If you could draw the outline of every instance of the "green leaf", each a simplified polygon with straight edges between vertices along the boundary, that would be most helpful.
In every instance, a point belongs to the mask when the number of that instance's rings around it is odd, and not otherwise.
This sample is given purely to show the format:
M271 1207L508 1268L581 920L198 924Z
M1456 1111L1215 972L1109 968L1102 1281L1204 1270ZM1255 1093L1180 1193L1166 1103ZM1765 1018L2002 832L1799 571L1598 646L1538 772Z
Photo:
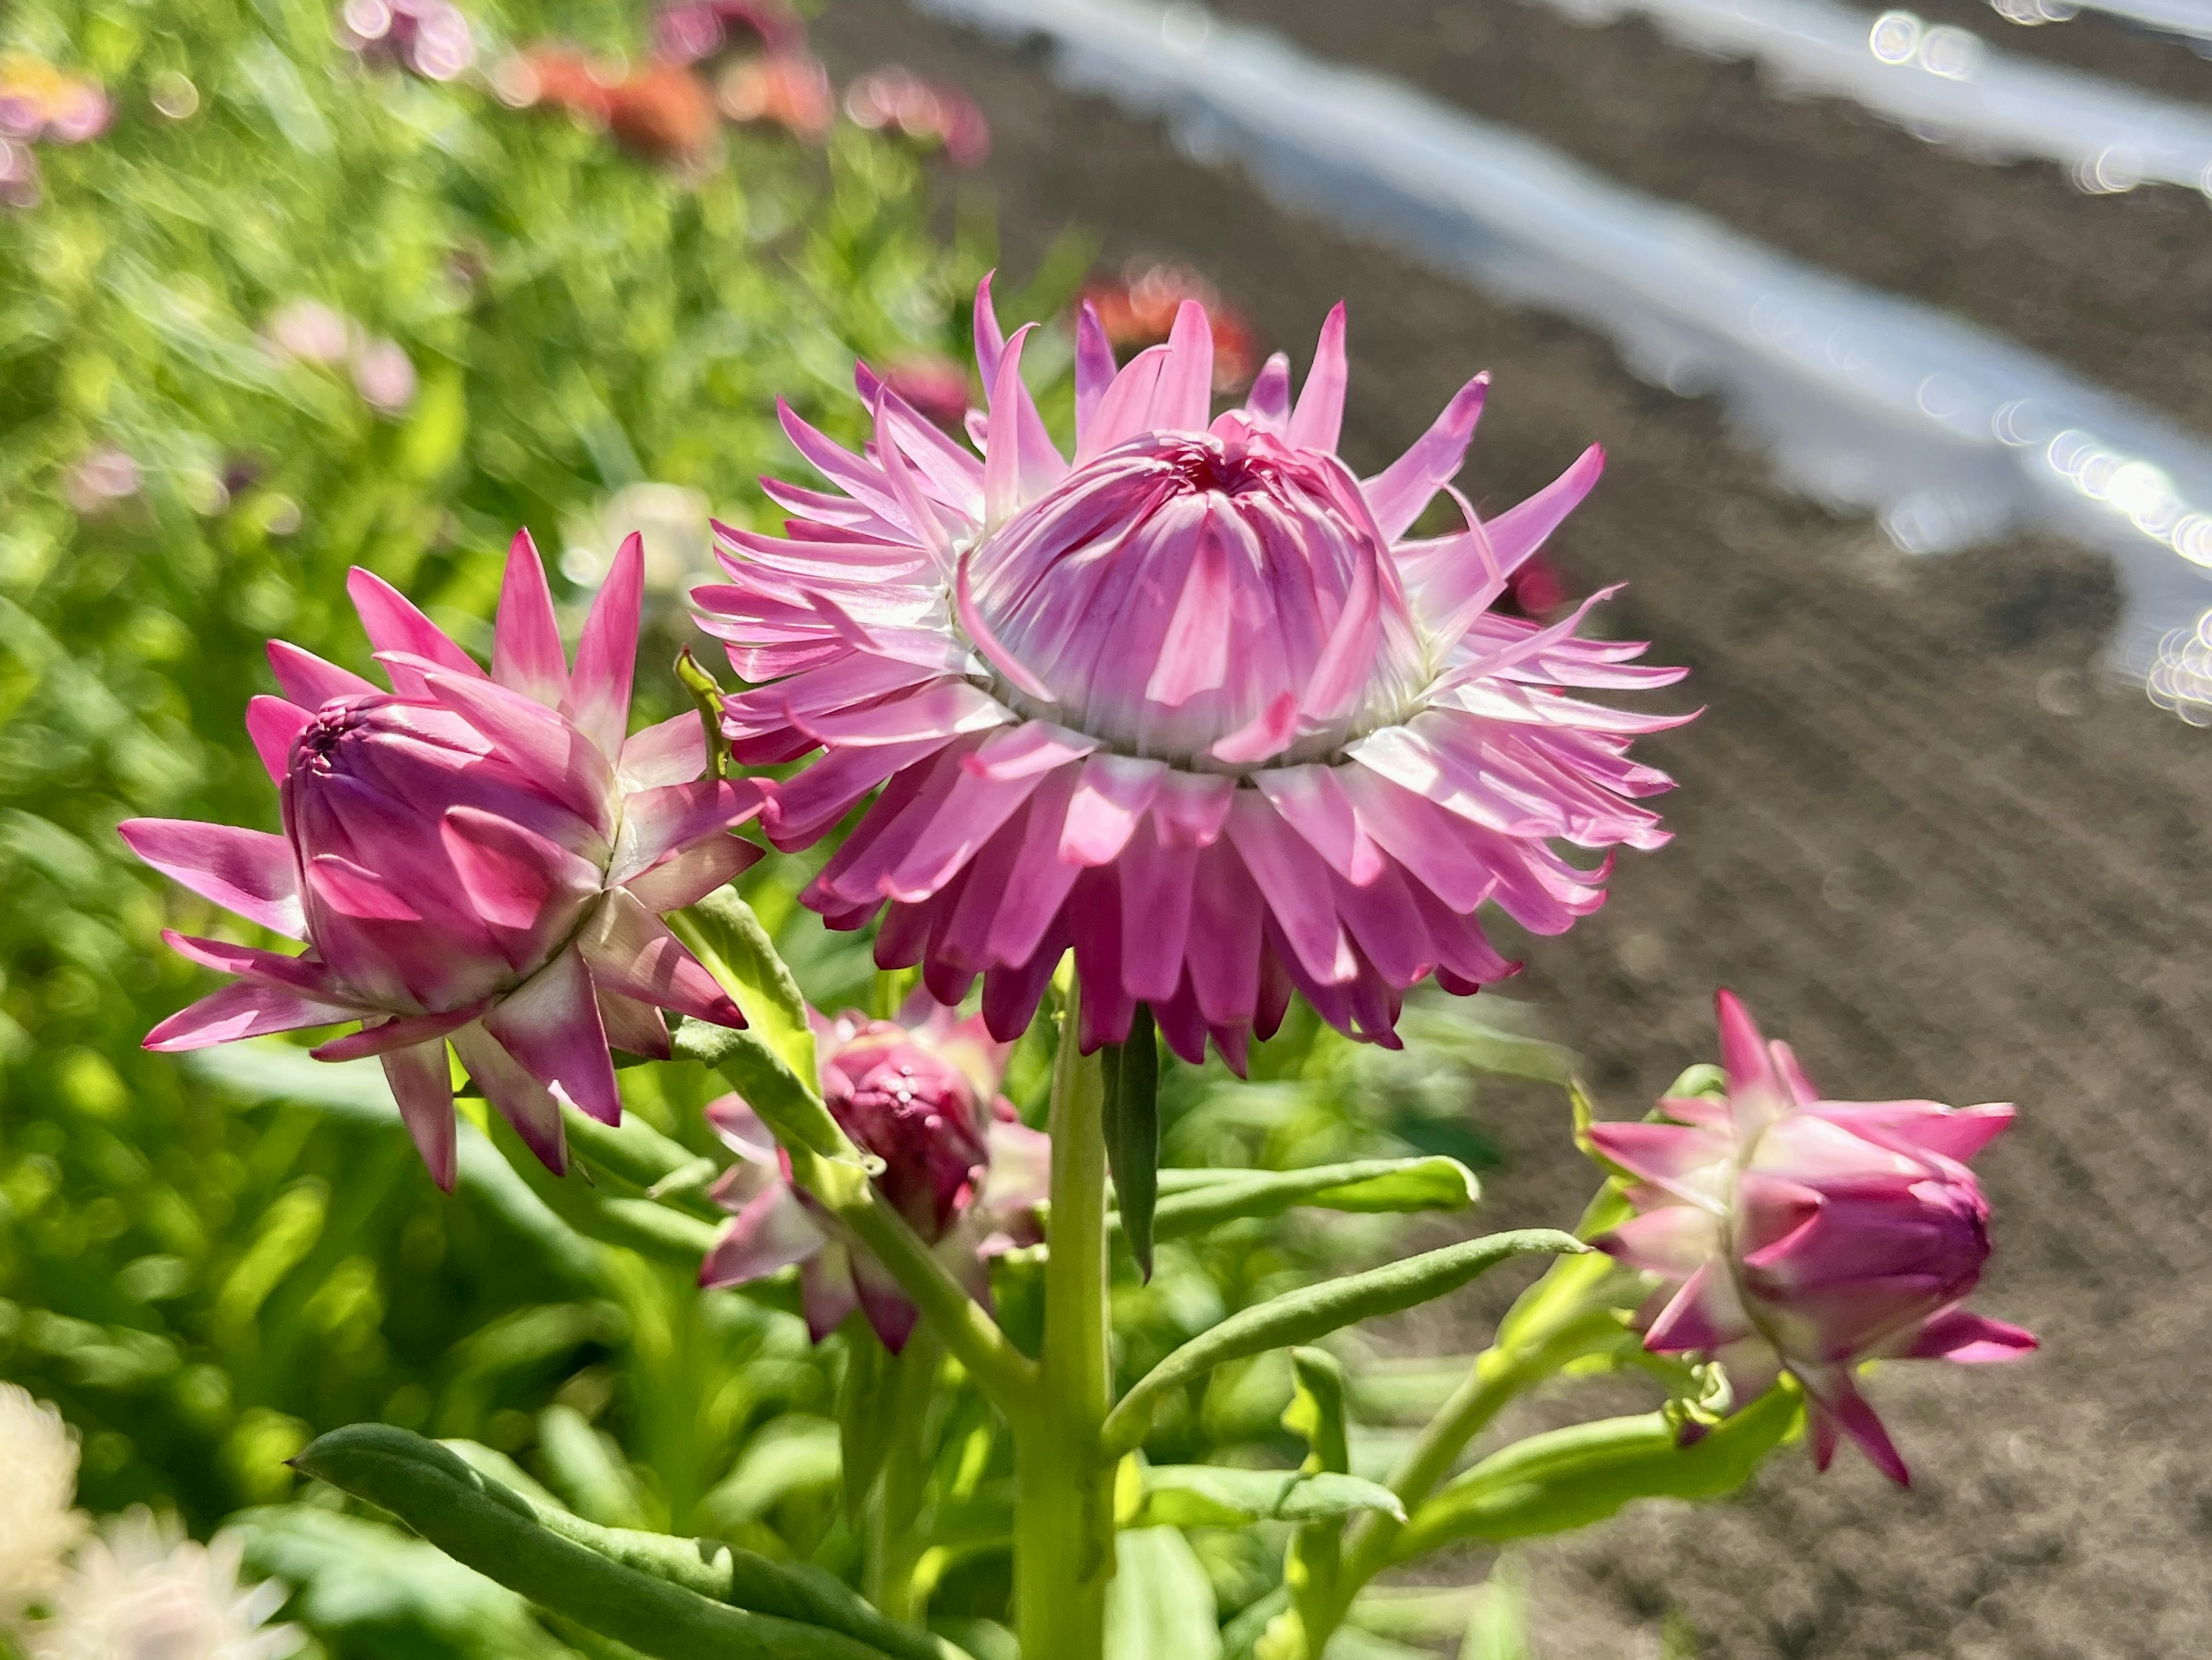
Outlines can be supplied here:
M850 1162L855 1152L819 1098L814 1038L800 991L750 906L732 890L725 888L669 918L672 926L738 1003L749 1025L740 1031L686 1019L674 1036L677 1054L720 1071L780 1139L832 1159Z
M1435 1156L1409 1158L1364 1160L1284 1171L1218 1170L1202 1171L1170 1170L1159 1172L1163 1195L1152 1222L1156 1238L1186 1237L1240 1219L1271 1217L1300 1206L1353 1213L1400 1213L1465 1210L1480 1198L1480 1186L1474 1173L1455 1159Z
M1107 1046L1103 1055L1104 1091L1103 1131L1123 1231L1145 1280L1152 1279L1160 1136L1158 1103L1159 1059L1153 1018L1149 1005L1136 1006L1127 1041Z
M1218 1660L1223 1649L1213 1588L1202 1563L1182 1533L1171 1526L1127 1530L1116 1536L1117 1571L1107 1593L1105 1660Z
M1396 1542L1395 1560L1406 1560L1452 1541L1472 1538L1495 1542L1566 1531L1608 1517L1632 1499L1647 1497L1710 1499L1735 1491L1797 1425L1802 1402L1796 1390L1778 1386L1688 1446L1679 1445L1676 1423L1665 1412L1599 1420L1527 1438L1482 1461L1421 1506Z
M732 1655L759 1656L763 1660L959 1660L949 1645L889 1620L825 1573L769 1561L718 1541L605 1529L562 1512L540 1510L436 1444L392 1426L356 1425L321 1436L293 1462L298 1469L392 1513L446 1554L537 1603L660 1660L728 1660Z
M1346 1424L1346 1381L1342 1367L1334 1356L1319 1348L1302 1347L1291 1351L1295 1394L1281 1420L1284 1427L1306 1441L1310 1454L1303 1467L1308 1474L1348 1472L1349 1455Z
M896 1428L891 1410L898 1383L898 1365L862 1317L857 1316L848 1321L843 1335L844 1363L836 1401L846 1506L854 1516L864 1513Z
M1263 1521L1304 1522L1340 1518L1360 1511L1377 1511L1401 1520L1405 1513L1395 1493L1377 1483L1344 1474L1250 1469L1214 1465L1154 1466L1144 1470L1140 1495L1124 1527L1237 1527Z
M1290 1293L1240 1310L1169 1354L1109 1414L1102 1432L1104 1446L1112 1456L1127 1451L1141 1439L1158 1397L1224 1363L1273 1349L1306 1343L1358 1321L1404 1310L1457 1289L1501 1262L1530 1254L1581 1254L1589 1248L1555 1230L1526 1230L1487 1236Z

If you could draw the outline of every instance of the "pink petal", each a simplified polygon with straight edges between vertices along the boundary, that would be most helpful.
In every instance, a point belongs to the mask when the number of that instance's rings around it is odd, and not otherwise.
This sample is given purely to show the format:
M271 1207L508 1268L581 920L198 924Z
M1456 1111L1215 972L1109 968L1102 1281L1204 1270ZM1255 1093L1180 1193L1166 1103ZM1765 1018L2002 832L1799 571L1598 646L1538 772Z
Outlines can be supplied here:
M538 551L527 529L519 530L510 544L495 623L492 677L500 684L550 708L557 708L569 692L569 676L550 593Z
M1878 1417L1864 1399L1847 1370L1838 1367L1814 1371L1799 1371L1795 1373L1808 1395L1808 1418L1825 1413L1856 1444L1879 1470L1900 1487L1910 1487L1908 1469ZM1833 1443L1832 1431L1826 1438L1830 1447ZM1816 1441L1816 1462L1820 1448Z
M1721 1229L1717 1217L1698 1206L1672 1203L1630 1219L1593 1243L1632 1268L1685 1281L1722 1248Z
M867 1252L854 1250L850 1256L850 1273L862 1311L878 1338L893 1355L901 1353L919 1319L919 1311L895 1280Z
M616 1050L655 1061L672 1058L672 1049L665 1020L656 1008L600 988L596 999L609 1047Z
M1299 728L1299 707L1296 694L1286 690L1277 696L1251 721L1214 744L1209 751L1212 757L1233 767L1253 765L1279 755L1295 742Z
M356 1019L361 1010L314 1000L295 991L255 981L240 981L226 986L165 1019L149 1032L141 1045L150 1052L172 1053L191 1050L246 1038Z
M1905 1358L1941 1358L1964 1364L1990 1364L2019 1359L2039 1348L2039 1339L2024 1329L1954 1306L1930 1317L1903 1353Z
M1042 495L1066 472L1066 464L1054 447L1019 371L1025 340L1036 325L1030 323L1016 331L988 380L993 428L984 464L985 525L992 528L1002 524L1027 503Z
M764 806L765 794L754 781L704 780L635 791L625 799L623 826L607 877L608 885L628 885L665 859L752 819Z
M1751 1138L1788 1108L1790 1100L1763 1037L1742 1003L1731 990L1723 987L1715 994L1722 1062L1728 1078L1731 1110L1739 1136L1748 1145Z
M282 784L289 771L291 750L299 735L313 721L312 712L282 698L258 695L247 701L246 727L258 756L273 781Z
M333 699L382 694L382 689L368 680L286 642L271 640L265 649L273 673L287 700L313 711Z
M1723 1210L1724 1199L1712 1173L1726 1171L1733 1159L1734 1142L1727 1134L1674 1124L1632 1122L1606 1122L1589 1126L1589 1141L1602 1157L1628 1173L1716 1213Z
M642 600L642 538L634 532L624 540L592 607L579 642L569 694L569 715L609 758L619 755L627 735Z
M800 1265L801 1307L812 1341L818 1344L835 1333L860 1306L847 1249L833 1242Z
M649 727L630 736L623 745L618 763L619 775L630 788L647 788L688 782L699 778L707 768L708 754L705 729L697 713L686 713Z
M1218 842L1201 849L1194 888L1191 921L1186 948L1187 970L1200 1010L1210 1026L1235 1028L1251 1025L1259 1006L1261 918L1265 905L1241 859L1227 843Z
M579 937L579 947L597 982L603 988L693 1018L733 1028L744 1027L744 1017L713 976L671 931L625 891L617 889L605 896Z
M560 1098L603 1123L619 1124L622 1112L619 1092L590 976L577 951L568 949L486 1013L483 1026L522 1066Z
M1605 459L1602 446L1593 444L1556 480L1522 502L1486 521L1486 529L1502 572L1509 575L1530 556L1592 489L1601 474Z
M932 739L908 744L841 750L811 765L788 783L780 786L766 810L767 831L773 844L787 852L808 846L844 816L863 797L895 774L913 766L945 747L945 740Z
M307 885L314 889L314 896L341 915L367 923L420 923L423 914L406 902L408 898L382 877L331 852L324 852L307 861Z
M1082 301L1078 317L1075 368L1076 389L1075 396L1078 447L1080 453L1085 435L1095 419L1096 412L1116 373L1113 352L1093 304L1087 299Z
M827 745L876 745L908 743L925 739L945 739L1014 723L1018 718L986 691L965 681L948 678L934 681L910 693L863 708L817 715L794 717L794 724L811 739Z
M1462 915L1474 911L1498 887L1498 873L1474 852L1473 839L1462 833L1464 826L1432 804L1361 764L1339 769L1338 781L1352 800L1359 826L1418 882L1435 894L1452 913Z
M955 607L962 627L969 639L988 662L1015 687L1038 702L1049 704L1058 702L1054 693L1036 674L1021 663L996 636L975 605L972 593L971 569L974 552L973 547L961 556L955 575Z
M1700 1264L1652 1324L1645 1337L1645 1347L1654 1353L1711 1353L1753 1335L1753 1329L1741 1305L1725 1264L1715 1257Z
M1815 1115L1877 1144L1912 1153L1935 1153L1966 1164L2012 1123L2015 1109L2009 1104L1990 1103L1954 1110L1925 1100L1883 1103L1818 1103L1811 1109Z
M1331 901L1330 886L1322 861L1269 806L1257 792L1239 791L1234 798L1226 833L1265 898L1288 944L1308 974L1323 985L1345 984L1358 972L1358 960Z
M702 1263L697 1281L702 1288L712 1289L750 1283L818 1255L829 1239L788 1186L779 1181L755 1195L726 1224Z
M452 1034L451 1040L469 1074L494 1107L507 1120L532 1152L556 1176L565 1175L567 1168L565 1132L557 1100L479 1022L463 1026Z
M1065 862L1088 867L1106 865L1121 853L1136 825L1150 807L1167 769L1164 763L1099 752L1084 762L1079 781L1067 810L1057 854Z
M455 806L447 810L440 824L441 841L471 909L495 930L526 935L547 918L549 909L573 905L600 887L600 873L590 861L520 824L479 809Z
M987 386L995 384L1007 340L996 314L992 291L995 271L986 273L978 284L973 307L973 344L981 377Z
M1267 430L1279 434L1286 428L1290 415L1290 371L1288 356L1280 351L1270 355L1256 377L1247 396L1245 409L1255 424Z
M1366 482L1363 489L1386 541L1395 542L1411 526L1437 490L1459 472L1488 389L1489 377L1486 371L1469 381L1454 397L1425 434L1382 473Z
M1226 820L1234 793L1234 781L1218 775L1199 775L1171 769L1163 779L1152 810L1163 830L1163 840L1176 845L1197 848L1209 845L1218 837Z
M980 749L961 757L962 768L977 776L1002 782L1044 773L1092 753L1097 747L1097 740L1049 722L1033 721L993 734Z
M1253 781L1278 813L1342 876L1358 886L1371 883L1381 874L1387 863L1380 848L1359 826L1352 804L1333 768L1316 764L1261 770Z
M295 939L305 938L306 929L291 848L283 836L229 825L141 818L118 824L118 834L141 860L193 892L258 925Z
M1156 430L1204 431L1211 418L1214 351L1211 324L1204 306L1194 300L1184 300L1178 307L1168 343L1168 358L1154 395L1152 423Z
M1298 447L1334 451L1339 439L1348 377L1346 349L1346 307L1341 301L1329 313L1322 325L1313 362L1287 425L1287 441Z
M323 1043L309 1051L315 1060L334 1062L383 1055L428 1044L468 1022L480 1012L480 1004L450 1012L397 1018L374 1025L364 1025L360 1031ZM436 1048L441 1061L444 1052L441 1042Z
M1114 378L1079 443L1076 459L1079 465L1146 429L1155 392L1167 362L1167 348L1157 345L1137 354Z
M1237 620L1231 567L1231 550L1210 505L1192 534L1183 583L1145 688L1146 700L1170 708L1179 707L1201 693L1219 690L1228 678L1232 636Z
M161 936L171 948L191 961L208 968L287 989L320 1001L342 1004L356 1001L328 965L310 955L290 956L235 944L188 936L172 929L164 929Z
M1134 834L1115 864L1121 891L1122 973L1133 997L1162 1003L1175 995L1182 974L1184 951L1189 927L1197 856L1194 847L1166 842L1160 819L1154 814Z
M443 1037L413 1047L385 1053L380 1056L385 1074L405 1125L434 1183L448 1194L454 1190L457 1171L457 1128L447 1044Z
M586 729L488 679L468 679L434 671L421 675L423 691L468 722L501 756L553 798L604 833L611 830L608 798L614 787L609 758L619 751L605 749Z
M621 885L649 911L663 915L688 906L723 886L764 856L765 850L756 843L731 833L715 834L682 852L667 856L647 872Z
M940 891L1030 798L1042 779L1032 771L1006 781L962 766L935 811L928 811L927 823L892 868L880 879L880 890L891 898L916 904Z
M356 566L349 572L347 587L375 651L404 653L435 662L451 672L468 678L483 678L483 669L398 590L367 569ZM393 671L394 688L414 696L421 690L410 672Z
M1021 842L1009 870L994 873L1000 884L986 950L989 963L1011 965L1026 964L1038 950L1081 870L1058 855L1068 807L1078 783L1078 770L1071 767L1047 775L1027 805L1022 823ZM1006 1032L994 1024L994 1031L1003 1037Z

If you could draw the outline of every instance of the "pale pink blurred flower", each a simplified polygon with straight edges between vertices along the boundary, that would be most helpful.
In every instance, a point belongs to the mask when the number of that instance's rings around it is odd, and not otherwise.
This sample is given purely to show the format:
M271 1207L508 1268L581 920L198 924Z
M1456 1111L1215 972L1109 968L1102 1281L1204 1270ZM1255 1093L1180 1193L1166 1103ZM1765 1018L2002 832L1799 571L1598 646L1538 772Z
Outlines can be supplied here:
M965 366L941 355L916 355L893 360L882 373L883 386L942 429L957 433L962 430L971 404L969 376Z
M879 786L884 793L804 895L836 928L863 927L887 903L876 959L886 967L921 964L933 994L952 1004L981 976L984 1016L1003 1038L1026 1029L1061 953L1073 946L1084 982L1082 1046L1122 1040L1143 1001L1178 1055L1198 1060L1208 1035L1240 1067L1249 1033L1271 1034L1296 989L1338 1028L1392 1044L1402 990L1430 975L1462 994L1510 973L1475 921L1486 900L1535 933L1557 933L1601 903L1606 868L1578 869L1550 845L1659 847L1657 817L1633 803L1670 781L1627 757L1630 739L1689 717L1626 714L1566 697L1561 688L1662 686L1680 672L1629 666L1642 647L1578 636L1587 605L1548 628L1494 610L1510 577L1595 483L1602 458L1594 447L1550 487L1485 523L1447 483L1459 470L1487 384L1477 376L1400 460L1363 482L1335 454L1346 384L1343 308L1331 313L1303 393L1292 403L1287 360L1271 358L1243 407L1210 419L1213 335L1203 307L1184 304L1169 340L1118 369L1094 313L1079 323L1074 463L1057 452L1019 375L1023 341L1001 337L985 284L975 309L977 355L990 404L968 421L981 463L862 368L859 388L875 412L874 444L856 457L784 409L785 430L837 493L763 483L790 514L788 540L719 526L728 581L694 595L750 690L727 700L724 727L740 757L763 763L827 755L775 788L767 822L780 847L810 845ZM1463 527L1428 540L1407 532L1441 489L1460 507Z
M137 495L143 483L139 464L128 453L112 446L103 446L87 453L70 471L64 482L64 495L78 513L88 515L102 512L117 502Z
M389 338L379 337L366 342L353 359L353 380L363 400L383 415L394 416L404 411L412 404L417 387L416 373L405 350Z
M1048 1137L1025 1128L997 1091L1008 1046L993 1039L979 1017L964 1018L921 993L894 1023L848 1013L832 1020L813 1014L820 1087L832 1116L858 1146L884 1161L876 1187L981 1303L989 1303L988 1259L1013 1245L1036 1243L1049 1164ZM701 1268L701 1284L711 1287L746 1283L799 1263L805 1315L817 1342L860 1307L886 1347L902 1349L919 1315L888 1272L789 1181L789 1163L741 1097L732 1095L709 1104L707 1115L739 1160L716 1185L716 1200L734 1213Z
M43 198L40 176L34 151L27 142L0 137L0 201L13 208L27 210L36 206Z
M242 1542L235 1534L222 1534L205 1546L187 1539L173 1520L159 1521L141 1507L110 1522L84 1550L57 1597L52 1616L32 1628L30 1648L35 1660L278 1660L303 1646L307 1633L298 1627L268 1623L290 1595L282 1581L241 1581Z
M950 161L963 167L977 166L988 157L991 143L988 122L973 99L957 87L921 79L901 65L888 65L857 77L848 87L844 100L847 114L855 124L870 130L894 129L918 143L941 145Z
M367 58L391 62L432 82L449 82L465 73L475 61L476 44L465 15L448 0L346 0L338 13L334 30L341 45Z
M658 52L665 58L684 64L714 58L738 43L734 37L746 38L770 56L801 52L805 43L805 24L784 0L679 0L678 3L665 5L654 15L654 36Z
M717 889L759 855L758 848L726 832L758 811L757 787L705 777L705 737L692 714L627 736L643 580L638 538L625 543L586 620L572 671L564 655L543 569L526 532L516 538L507 564L489 676L391 586L356 569L348 587L394 690L391 692L281 641L269 653L283 696L252 700L247 730L281 794L283 835L180 820L136 819L119 826L124 839L147 863L251 922L308 944L298 957L169 932L163 938L190 959L240 978L156 1026L145 1047L179 1051L273 1032L360 1019L362 1029L313 1051L325 1061L377 1055L433 1177L450 1189L456 1156L448 1041L483 1091L551 1170L566 1168L561 1102L611 1123L622 1111L609 1048L666 1059L671 1042L657 1007L730 1026L744 1025L736 1006L659 917Z
M96 82L66 72L31 54L18 52L0 55L0 137L28 144L45 139L68 145L85 142L105 131L113 118L112 102Z
M1806 1078L1788 1044L1765 1042L1737 998L1724 989L1716 997L1728 1097L1668 1098L1660 1106L1675 1122L1600 1122L1589 1132L1598 1152L1638 1183L1630 1194L1640 1213L1594 1243L1631 1266L1662 1277L1671 1288L1644 1337L1652 1352L1715 1354L1755 1393L1779 1366L1804 1389L1815 1464L1826 1469L1840 1432L1850 1436L1886 1475L1904 1485L1907 1468L1853 1377L1862 1361L1887 1357L1985 1362L2015 1359L2038 1347L2025 1329L1964 1310L1989 1255L1988 1207L1967 1162L2012 1122L2014 1108L1999 1103L1954 1110L1929 1101L1849 1102L1824 1099Z
M278 307L264 325L264 334L269 349L283 356L310 364L326 367L343 362L352 350L353 330L345 316L325 304L310 298L295 297Z

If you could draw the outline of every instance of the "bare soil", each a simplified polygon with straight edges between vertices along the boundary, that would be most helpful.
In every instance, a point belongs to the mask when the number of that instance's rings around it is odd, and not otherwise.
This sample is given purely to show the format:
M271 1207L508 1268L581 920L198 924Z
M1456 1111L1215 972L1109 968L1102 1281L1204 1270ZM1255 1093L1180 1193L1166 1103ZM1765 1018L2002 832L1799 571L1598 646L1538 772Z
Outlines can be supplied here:
M1009 275L1024 277L1066 224L1095 227L1107 262L1162 256L1196 265L1300 361L1328 305L1349 298L1354 353L1346 449L1366 469L1395 453L1474 368L1497 376L1467 479L1492 508L1545 482L1593 438L1612 456L1607 479L1554 544L1580 586L1628 579L1609 626L1688 665L1703 719L1650 748L1680 777L1671 847L1623 862L1607 908L1561 939L1528 942L1527 997L1586 1055L1610 1111L1635 1114L1683 1064L1709 1057L1711 988L1732 983L1837 1094L2019 1101L2021 1123L1984 1158L1999 1247L1978 1305L2039 1331L2045 1353L2014 1368L1889 1367L1872 1386L1917 1476L1902 1494L1848 1456L1821 1480L1792 1456L1776 1460L1741 1501L1711 1508L1650 1505L1532 1557L1542 1660L1656 1660L1670 1613L1713 1660L2179 1660L2212 1653L2212 1462L2206 1335L2212 1329L2212 744L2095 666L2118 603L2102 561L2061 544L2030 539L1921 561L1783 492L1726 434L1717 411L1632 380L1600 340L1555 319L1516 311L1270 206L1242 180L1184 161L1155 128L1056 89L1036 58L924 21L894 0L839 0L818 31L839 71L894 59L961 81L985 106L997 138L984 178L996 196ZM2212 217L2188 192L2085 198L2050 167L1982 167L1830 103L1776 104L1746 70L1680 52L1637 23L1586 32L1512 0L1474 0L1443 9L1405 0L1237 0L1230 8L1531 130L1638 187L1694 203L1835 270L1954 307L2212 431ZM1493 1191L1497 1221L1564 1219L1589 1187L1552 1107L1532 1100L1496 1124L1515 1161ZM2212 74L2179 48L2084 33L2101 73ZM1931 9L1998 37L2007 26L1963 3Z

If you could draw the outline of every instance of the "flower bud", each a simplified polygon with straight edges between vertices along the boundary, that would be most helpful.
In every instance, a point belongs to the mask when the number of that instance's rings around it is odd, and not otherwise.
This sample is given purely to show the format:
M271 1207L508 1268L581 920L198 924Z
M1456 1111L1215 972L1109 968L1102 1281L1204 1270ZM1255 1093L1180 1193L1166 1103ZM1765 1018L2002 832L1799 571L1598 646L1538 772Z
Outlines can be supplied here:
M1671 1096L1660 1104L1674 1122L1599 1123L1589 1131L1597 1152L1638 1182L1630 1192L1639 1214L1594 1243L1631 1266L1661 1276L1671 1288L1645 1333L1652 1352L1715 1353L1741 1379L1780 1367L1805 1389L1815 1463L1826 1468L1840 1432L1851 1437L1885 1474L1905 1484L1906 1467L1853 1379L1858 1364L1875 1358L1943 1358L1966 1363L2014 1359L2037 1347L2027 1331L1963 1310L1989 1256L1988 1206L1966 1162L2012 1121L2013 1107L1996 1103L1955 1110L1929 1101L1838 1102L1820 1098L1785 1043L1766 1043L1733 993L1717 994L1726 1097Z

